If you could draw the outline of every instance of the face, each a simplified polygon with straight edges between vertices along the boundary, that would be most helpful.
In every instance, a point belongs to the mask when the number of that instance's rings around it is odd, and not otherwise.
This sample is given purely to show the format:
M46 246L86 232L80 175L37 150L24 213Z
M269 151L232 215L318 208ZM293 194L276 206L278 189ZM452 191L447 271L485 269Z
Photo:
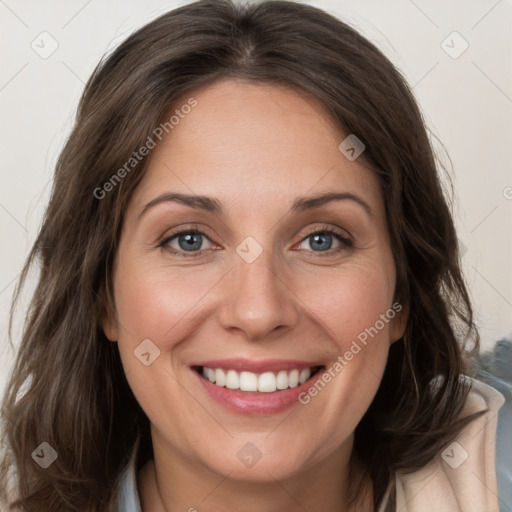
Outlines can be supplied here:
M198 103L152 151L148 169L127 208L113 273L115 310L104 326L108 338L117 342L129 384L151 423L155 457L162 452L219 474L252 480L283 479L325 463L331 467L345 462L352 446L352 433L376 394L386 363L389 346L402 335L405 321L394 300L395 270L386 223L384 200L376 176L357 159L351 162L337 147L346 136L337 129L322 106L286 87L224 80L190 94Z

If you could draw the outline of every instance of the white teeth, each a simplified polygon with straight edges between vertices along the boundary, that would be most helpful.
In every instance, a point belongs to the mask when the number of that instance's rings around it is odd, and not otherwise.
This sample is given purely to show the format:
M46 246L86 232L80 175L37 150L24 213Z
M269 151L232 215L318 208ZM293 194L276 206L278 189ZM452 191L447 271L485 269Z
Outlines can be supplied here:
M240 373L239 383L240 390L245 391L258 391L258 378L256 374L244 371Z
M215 383L219 386L225 386L226 379L226 375L223 369L215 369Z
M284 371L280 371L277 375L276 384L277 389L283 390L288 388L288 376L287 372L283 370Z
M309 368L308 368L301 370L299 377L299 385L304 383L305 382L310 378L311 374L311 372Z
M239 389L239 382L240 384L239 376L237 372L233 370L228 370L227 374L226 375L225 386L230 389Z
M293 388L298 386L299 382L299 371L297 370L292 370L289 374L288 378L289 380L289 387Z
M258 378L258 391L263 392L272 392L276 391L276 377L274 373L270 372L262 373Z
M267 372L260 374L246 371L238 372L234 370L230 370L226 371L217 367L216 369L203 367L202 372L203 377L220 387L226 387L234 390L239 389L242 391L262 392L269 393L290 388L294 388L306 382L311 376L311 368L307 368L300 370L296 369L288 371L282 370L276 374L272 372Z

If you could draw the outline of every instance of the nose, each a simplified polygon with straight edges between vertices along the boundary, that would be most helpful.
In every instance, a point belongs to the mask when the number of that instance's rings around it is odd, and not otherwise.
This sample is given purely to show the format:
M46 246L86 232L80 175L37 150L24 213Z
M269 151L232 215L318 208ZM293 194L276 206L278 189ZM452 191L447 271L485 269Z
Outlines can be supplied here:
M296 325L299 317L299 301L282 273L278 271L272 261L272 257L265 250L256 260L250 263L235 255L235 267L230 273L222 306L218 310L219 320L224 329L234 332L239 331L249 340L260 341L283 333Z

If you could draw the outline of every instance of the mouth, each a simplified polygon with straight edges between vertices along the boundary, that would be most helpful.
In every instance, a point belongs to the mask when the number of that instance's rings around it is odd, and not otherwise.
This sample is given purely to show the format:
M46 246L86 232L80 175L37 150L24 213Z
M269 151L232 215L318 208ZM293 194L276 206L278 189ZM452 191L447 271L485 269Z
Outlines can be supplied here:
M193 364L190 368L192 372L196 377L199 388L206 398L222 406L225 410L239 414L253 416L263 416L281 413L290 408L301 404L300 397L310 387L316 384L317 379L321 379L327 367L318 362L294 360L276 359L257 360L246 358L233 358L202 361Z
M326 368L323 366L312 366L304 368L299 368L283 369L275 371L261 371L257 372L245 371L240 371L233 368L224 368L209 366L198 366L192 367L199 375L203 379L208 381L218 387L235 391L239 391L249 393L277 393L296 388L309 381L319 372Z

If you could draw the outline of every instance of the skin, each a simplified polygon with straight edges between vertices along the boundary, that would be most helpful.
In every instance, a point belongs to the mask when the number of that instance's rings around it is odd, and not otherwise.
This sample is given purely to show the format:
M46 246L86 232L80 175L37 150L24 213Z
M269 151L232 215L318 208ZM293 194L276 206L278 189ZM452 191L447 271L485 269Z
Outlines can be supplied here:
M348 471L354 431L374 397L382 377L390 344L402 336L406 320L404 310L386 325L308 405L296 404L282 413L256 417L239 414L221 406L207 395L189 365L202 360L228 358L305 360L331 367L364 329L370 327L392 306L395 288L395 267L388 234L383 198L376 176L359 161L349 161L337 147L346 136L336 127L323 106L289 88L224 79L191 94L199 104L152 151L148 169L127 207L113 275L115 306L103 325L108 339L117 341L126 375L135 396L150 419L155 458L139 470L138 485L144 512L197 510L203 512L234 510L277 512L335 510L373 510L369 479L357 468L351 468L363 481L362 499L351 508L346 505L352 483ZM222 203L223 214L215 214L174 202L161 202L140 215L145 205L166 191L212 196ZM304 212L289 212L294 199L327 192L354 193L371 208L371 215L355 200L333 201ZM180 249L177 236L164 247L158 245L178 227L190 226L205 233L199 257ZM316 252L310 233L332 229L350 237L351 247L333 237L331 249ZM132 353L144 339L149 339L162 351L150 366L144 366ZM248 235L254 238L264 250L253 263L247 263L235 250ZM240 462L236 453L249 441L263 454L251 469Z

